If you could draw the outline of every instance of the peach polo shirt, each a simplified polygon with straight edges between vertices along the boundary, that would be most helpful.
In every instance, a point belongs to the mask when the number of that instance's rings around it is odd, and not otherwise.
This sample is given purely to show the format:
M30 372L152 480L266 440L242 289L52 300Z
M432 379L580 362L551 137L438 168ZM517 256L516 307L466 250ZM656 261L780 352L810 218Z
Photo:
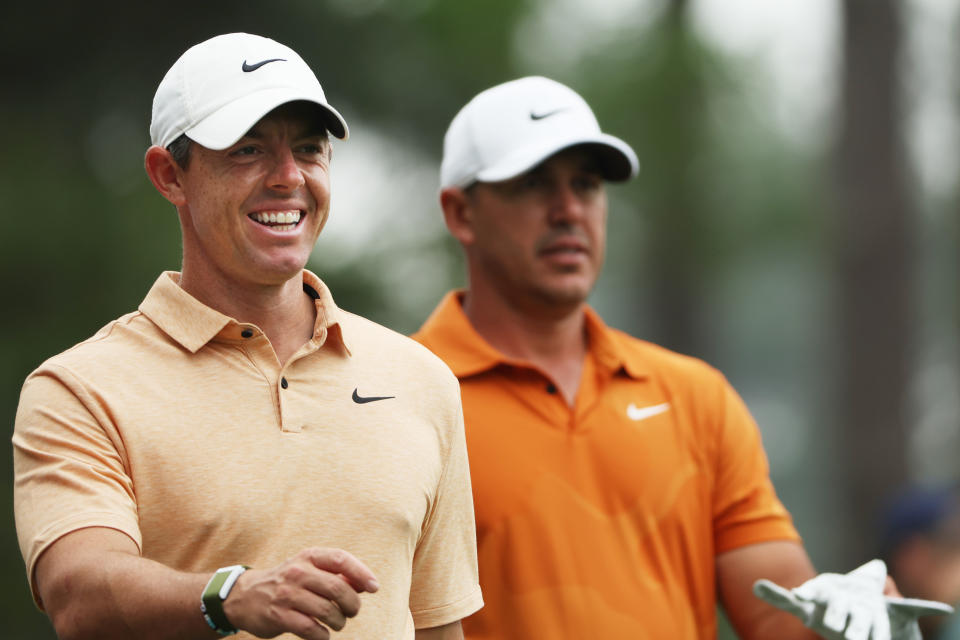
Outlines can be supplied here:
M477 579L474 521L457 381L442 362L414 341L336 307L325 285L314 274L304 271L304 289L315 298L317 314L313 337L282 367L263 331L206 307L177 286L177 273L162 273L138 310L107 325L91 338L45 362L27 378L22 391L14 432L15 510L18 535L31 583L36 559L61 536L86 526L110 527L125 533L138 545L143 556L184 571L209 572L229 564L273 567L306 546L338 547L350 551L370 567L382 586L377 594L364 594L362 611L337 638L414 638L414 629L453 622L483 606Z

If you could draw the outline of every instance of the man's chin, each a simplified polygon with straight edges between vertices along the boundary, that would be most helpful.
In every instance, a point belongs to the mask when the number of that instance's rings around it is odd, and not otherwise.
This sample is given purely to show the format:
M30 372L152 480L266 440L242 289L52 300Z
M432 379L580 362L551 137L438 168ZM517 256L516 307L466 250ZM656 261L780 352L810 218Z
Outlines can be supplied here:
M572 283L568 284L559 284L552 286L538 287L534 294L542 302L558 308L566 308L570 309L578 307L584 303L589 295L591 287L585 284L579 283Z
M293 261L282 263L273 263L261 266L256 275L256 279L261 286L274 286L281 285L292 279L302 279L302 274L303 270L306 266L306 262Z

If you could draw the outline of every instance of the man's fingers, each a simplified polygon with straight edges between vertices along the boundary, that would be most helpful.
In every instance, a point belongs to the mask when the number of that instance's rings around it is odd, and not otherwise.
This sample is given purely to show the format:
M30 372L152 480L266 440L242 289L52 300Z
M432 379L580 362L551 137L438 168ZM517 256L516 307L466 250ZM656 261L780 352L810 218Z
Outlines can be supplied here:
M230 597L224 601L224 609L227 616L235 625L260 637L272 637L284 632L291 632L307 640L328 640L332 631L339 631L345 627L348 619L358 614L361 605L360 592L376 590L379 586L371 570L349 553L339 549L307 548L281 565L268 570L249 570L242 575Z
M372 571L358 559L349 553L340 549L318 548L313 548L305 550L308 560L315 566L330 573L340 575L358 592L375 592L379 589L379 585Z
M883 595L893 597L903 597L899 590L894 580L890 576L886 576L885 583L883 591Z
M313 597L319 596L323 601L327 601L340 611L347 618L354 617L360 609L361 603L358 593L341 575L323 572L318 572L309 576L304 582L303 586L308 590Z
M327 627L336 631L342 630L346 624L348 617L335 602L325 599L310 598L303 602L302 605L296 607L298 612L302 613L309 617L318 621ZM356 615L356 611L350 616Z
M336 631L343 629L348 617L355 616L359 609L359 596L339 577L326 574L326 578L330 581L331 587L312 577L305 580L302 586L287 585L278 588L274 602L280 610L290 612L291 620L288 624L300 624L311 630L313 624L308 624L309 620L317 621ZM298 620L299 616L310 619ZM339 588L332 583L339 583ZM340 600L346 604L340 605Z
M315 618L298 611L291 611L283 628L290 631L300 638L307 640L330 640L331 636L329 629L322 624Z

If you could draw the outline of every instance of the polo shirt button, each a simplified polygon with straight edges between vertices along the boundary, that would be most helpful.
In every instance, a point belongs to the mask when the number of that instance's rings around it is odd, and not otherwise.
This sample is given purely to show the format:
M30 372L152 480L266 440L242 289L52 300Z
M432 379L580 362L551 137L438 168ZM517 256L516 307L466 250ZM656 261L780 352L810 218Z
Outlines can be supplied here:
M551 383L548 383L546 387L546 391L550 394L554 394L558 391L555 385Z
M281 386L283 389L287 389L289 385L287 380L284 376L281 379Z
M244 338L248 338L252 337L254 332L251 329L247 328L241 332L241 336Z

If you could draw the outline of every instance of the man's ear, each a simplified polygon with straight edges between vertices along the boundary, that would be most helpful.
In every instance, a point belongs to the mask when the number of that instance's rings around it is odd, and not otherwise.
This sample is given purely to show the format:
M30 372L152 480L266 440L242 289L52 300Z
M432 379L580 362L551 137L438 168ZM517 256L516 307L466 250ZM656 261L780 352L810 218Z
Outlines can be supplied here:
M155 144L147 150L144 161L146 173L153 184L163 197L178 207L186 203L186 198L183 186L183 172L168 150Z
M441 190L440 195L440 203L446 225L452 236L465 246L471 245L474 239L473 220L473 212L469 196L461 187L449 187Z

